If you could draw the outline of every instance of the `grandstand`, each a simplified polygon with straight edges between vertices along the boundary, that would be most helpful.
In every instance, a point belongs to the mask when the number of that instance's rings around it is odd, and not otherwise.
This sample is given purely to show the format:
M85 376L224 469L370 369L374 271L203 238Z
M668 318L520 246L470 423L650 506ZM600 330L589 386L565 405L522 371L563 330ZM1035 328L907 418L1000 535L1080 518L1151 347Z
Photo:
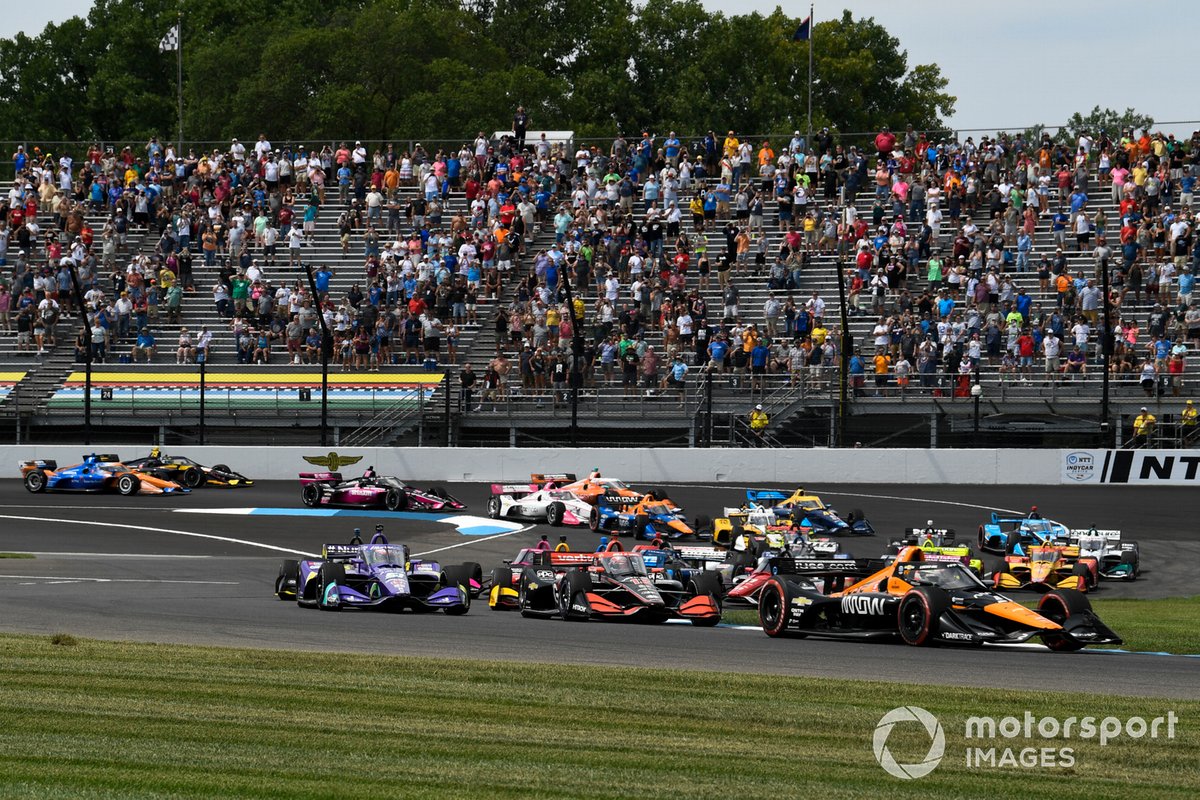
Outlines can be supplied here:
M354 444L432 441L508 445L540 442L827 445L832 444L1074 444L1129 439L1131 420L1145 404L1160 420L1156 441L1170 445L1185 433L1175 423L1187 391L1187 372L1172 384L1162 359L1146 393L1140 370L1151 343L1152 297L1127 295L1112 318L1139 325L1125 370L1112 373L1109 430L1102 429L1098 325L1086 334L1089 350L1085 375L1045 375L1040 352L1028 377L984 356L972 368L951 368L970 347L968 339L951 328L952 347L939 347L934 373L922 375L914 358L909 386L901 391L892 364L878 389L872 376L878 321L868 289L857 298L861 312L850 317L850 335L865 364L865 385L840 395L841 355L826 354L824 369L788 370L787 341L807 338L779 330L771 343L771 361L786 365L757 379L735 367L709 373L695 346L682 346L674 333L646 319L641 339L661 356L660 377L676 352L689 367L684 389L622 386L621 371L589 361L576 404L538 377L522 387L520 340L545 335L539 322L514 340L496 318L525 310L520 282L557 240L553 215L561 204L574 211L565 239L592 235L604 189L587 198L585 179L567 180L577 162L569 146L563 150L552 206L525 237L525 253L494 299L481 292L475 321L460 322L454 360L443 343L437 362L423 356L410 363L380 363L375 372L343 366L340 335L330 370L330 441ZM92 424L102 430L193 442L201 419L200 385L205 387L204 421L210 441L253 435L265 441L314 441L320 403L321 369L311 355L289 360L283 340L274 341L267 364L239 363L237 335L213 302L213 287L231 277L220 256L211 267L200 254L200 224L193 223L191 271L195 290L186 292L177 322L162 310L153 328L158 350L154 365L126 363L137 334L116 340L93 369ZM687 208L690 198L719 188L719 173L679 190L680 230L691 259L681 285L707 303L710 337L724 329L737 349L744 325L767 329L764 307L769 297L800 306L815 293L823 300L830 341L839 341L838 264L850 289L858 237L846 236L836 252L806 251L794 285L770 287L772 269L786 251L774 192L764 192L762 267L755 268L753 255L734 274L739 314L723 321L724 298L716 267L728 244L724 218L697 229ZM42 354L18 349L16 334L0 334L0 418L36 439L74 435L79 431L84 376L74 345L79 318L68 314L53 328L55 343ZM1042 255L1055 255L1054 213L1077 189L1086 191L1088 219L1106 221L1112 266L1121 266L1121 207L1098 169L1100 142L1084 170L1070 173L1068 190L1049 185L1049 212L1035 219L1030 271L1020 273L1010 264L999 269L1032 300L1029 321L1041 322L1058 306L1053 281L1045 288L1035 268ZM305 264L331 269L327 295L338 307L354 286L366 292L370 279L364 267L365 225L356 226L344 247L339 219L354 208L365 208L371 163L366 163L359 196L341 200L333 179L300 255ZM838 223L849 220L848 206L875 231L874 153L869 153L868 183L847 203L843 173L831 201L814 185L812 206ZM250 252L271 288L308 286L306 271L289 263L286 240L281 238L275 264L268 265L260 246ZM182 328L214 334L205 365L174 363ZM134 255L155 256L161 237L132 226L115 265L123 271ZM461 186L446 186L439 230L448 231L456 214L471 220L471 205ZM598 331L598 288L594 280L572 288L587 308L581 331L589 343ZM1069 234L1064 254L1067 274L1096 277L1094 243L1077 253ZM483 381L498 352L513 365L505 391L484 398ZM979 165L980 198L1005 174L1018 174L1011 142L993 174ZM81 202L82 219L100 242L111 211ZM412 180L397 187L393 199L400 210L423 195L419 164ZM935 245L951 265L957 228L947 214ZM926 285L927 257L917 260L906 282L914 304ZM760 403L772 419L761 437L746 427L747 413ZM1181 181L1164 160L1163 200L1178 201ZM459 390L462 365L469 363L478 380L470 404ZM708 287L699 287L696 269L702 247L712 266ZM640 185L630 207L635 226L648 221ZM1164 316L1162 333L1184 333L1181 314ZM310 198L297 188L292 206L298 225ZM982 198L973 219L986 239L988 205ZM880 301L889 316L896 309L900 293L892 286ZM630 304L630 283L620 282L616 315ZM37 246L28 260L37 267L47 263L47 250ZM479 230L492 231L499 223L493 207ZM1002 249L1006 265L1017 256L1011 237ZM890 330L886 336L888 353L904 349ZM107 269L99 269L99 285L112 296ZM402 353L402 331L392 329L393 351ZM960 296L955 311L965 317L972 305ZM1073 146L1054 153L1071 167ZM942 169L930 167L930 183L942 185ZM890 198L884 198L886 225L893 217ZM921 222L912 219L907 234L915 239ZM570 346L564 339L557 348L567 361ZM1174 307L1176 287L1161 295ZM663 248L668 260L676 253L671 240ZM413 228L402 216L399 229L407 235ZM69 249L71 233L56 231ZM1152 251L1155 229L1146 223ZM18 180L9 202L22 193Z

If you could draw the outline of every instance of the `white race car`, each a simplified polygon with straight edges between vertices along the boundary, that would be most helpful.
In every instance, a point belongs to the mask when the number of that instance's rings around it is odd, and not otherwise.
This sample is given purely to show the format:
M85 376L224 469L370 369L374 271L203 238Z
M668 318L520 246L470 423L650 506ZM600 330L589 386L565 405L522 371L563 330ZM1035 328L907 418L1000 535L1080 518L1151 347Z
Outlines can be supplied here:
M528 484L492 484L492 494L487 503L488 516L494 519L509 518L545 522L553 526L568 525L588 525L589 516L594 510L593 506L570 491L556 487L550 482L546 488L537 488Z

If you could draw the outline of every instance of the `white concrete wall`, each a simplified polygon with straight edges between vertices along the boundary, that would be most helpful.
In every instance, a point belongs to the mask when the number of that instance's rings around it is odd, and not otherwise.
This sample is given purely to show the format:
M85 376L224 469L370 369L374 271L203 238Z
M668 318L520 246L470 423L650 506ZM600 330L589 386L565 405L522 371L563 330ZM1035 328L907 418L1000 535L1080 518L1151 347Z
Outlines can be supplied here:
M361 461L340 471L349 476L372 464L381 473L415 481L524 481L533 472L573 472L582 476L592 468L635 483L680 482L751 484L772 483L825 485L843 483L943 484L983 485L1064 483L1061 467L1064 450L774 449L532 448L389 448L181 447L177 451L205 464L224 463L254 479L292 480L302 471L322 471L302 459L332 450L343 456L364 456ZM18 461L32 459L55 459L62 466L78 463L83 452L113 453L131 459L146 455L149 447L107 444L91 447L54 445L0 446L0 476L18 477Z

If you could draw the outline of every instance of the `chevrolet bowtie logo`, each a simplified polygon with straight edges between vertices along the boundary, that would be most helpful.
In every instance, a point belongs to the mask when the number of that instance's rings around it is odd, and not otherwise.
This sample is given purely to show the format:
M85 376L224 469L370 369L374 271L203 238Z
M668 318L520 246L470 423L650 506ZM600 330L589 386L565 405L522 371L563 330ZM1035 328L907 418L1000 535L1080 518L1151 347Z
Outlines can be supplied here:
M363 456L342 456L335 452L330 451L327 455L321 456L303 456L303 459L310 464L327 468L330 472L337 472L342 466L346 466L354 464L362 460Z

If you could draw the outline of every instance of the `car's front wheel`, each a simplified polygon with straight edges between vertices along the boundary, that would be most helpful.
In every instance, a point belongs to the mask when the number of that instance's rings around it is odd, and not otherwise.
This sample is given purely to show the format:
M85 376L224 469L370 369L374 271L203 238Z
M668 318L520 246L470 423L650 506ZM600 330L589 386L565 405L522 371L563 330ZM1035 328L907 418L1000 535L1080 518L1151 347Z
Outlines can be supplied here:
M124 496L130 496L135 494L139 491L141 483L139 479L131 474L127 473L119 476L117 480L117 489L119 493Z
M547 508L547 523L552 526L562 526L565 512L565 505L561 502L556 501L549 504Z
M493 496L488 500L487 507L488 516L493 519L498 519L501 514L501 501L499 497Z
M399 511L404 509L407 505L407 496L403 491L396 489L389 489L385 496L385 507L390 511Z

